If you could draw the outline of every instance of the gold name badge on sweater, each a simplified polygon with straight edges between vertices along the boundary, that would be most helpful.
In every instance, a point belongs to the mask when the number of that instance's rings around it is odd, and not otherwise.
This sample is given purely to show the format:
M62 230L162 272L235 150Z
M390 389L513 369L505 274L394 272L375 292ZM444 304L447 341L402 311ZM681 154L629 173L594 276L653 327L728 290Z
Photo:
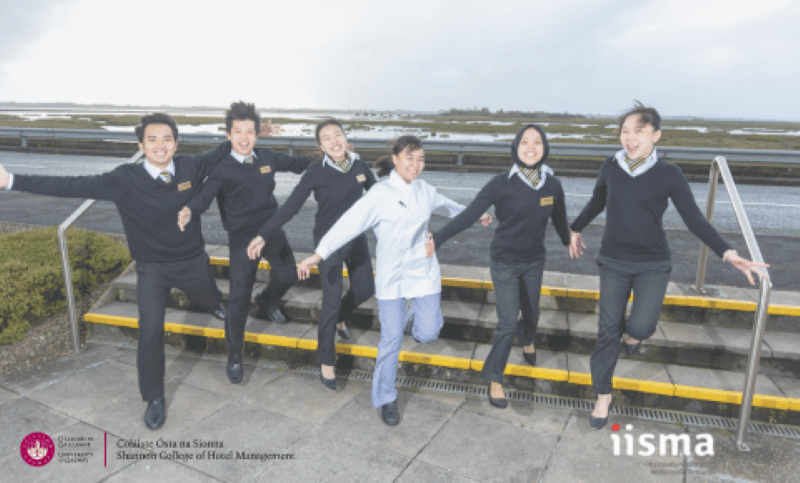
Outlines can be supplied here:
M191 181L187 181L178 185L178 191L183 191L191 188Z
M553 197L551 196L552 197L541 198L540 205L541 206L548 206L553 205Z
M356 179L359 183L362 183L366 181L366 176L363 174L361 174L357 176Z
M262 174L266 174L271 172L271 167L269 166L263 166L259 169Z

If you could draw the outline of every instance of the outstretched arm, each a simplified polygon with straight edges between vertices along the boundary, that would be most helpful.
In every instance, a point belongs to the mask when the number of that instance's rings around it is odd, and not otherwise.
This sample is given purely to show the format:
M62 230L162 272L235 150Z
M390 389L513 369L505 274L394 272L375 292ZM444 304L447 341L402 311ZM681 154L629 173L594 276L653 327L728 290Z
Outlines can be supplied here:
M496 202L496 184L491 182L484 186L472 202L446 225L432 236L433 244L433 249L440 248L448 240L454 236L470 227L472 224L486 216L489 220L492 218L485 214L486 210Z
M178 224L182 232L186 224L188 224L193 218L196 219L207 210L224 185L224 177L221 169L218 168L213 170L204 183L201 189L178 214Z
M574 232L579 233L601 213L603 212L606 206L607 192L607 186L605 182L604 169L607 163L604 163L600 170L596 184L591 197L578 217L572 224L570 228Z
M23 175L15 176L9 173L0 164L0 188L6 188L43 195L68 198L83 198L101 200L116 201L124 195L128 185L122 178L119 168L101 175L76 177L39 176Z
M200 175L204 178L209 175L221 160L231 153L232 147L230 141L224 141L214 148L208 151L198 154L188 156L200 164Z
M301 208L312 192L314 187L308 172L303 175L303 176L286 201L270 219L263 225L258 234L250 243L247 250L249 258L255 260L259 258L266 241L279 229L293 218Z
M567 221L567 213L565 199L565 195L562 187L559 187L559 192L556 198L551 217L552 222L564 246L569 246L571 242L569 227Z

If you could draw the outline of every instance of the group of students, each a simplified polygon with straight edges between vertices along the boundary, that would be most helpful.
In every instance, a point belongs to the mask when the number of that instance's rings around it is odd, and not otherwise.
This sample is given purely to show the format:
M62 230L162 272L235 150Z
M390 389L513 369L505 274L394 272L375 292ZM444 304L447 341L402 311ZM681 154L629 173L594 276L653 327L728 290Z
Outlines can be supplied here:
M176 157L178 128L167 114L146 115L135 130L146 159L142 164L123 165L103 175L82 177L12 176L0 164L0 187L52 196L114 200L120 213L138 275L139 339L137 362L141 395L148 404L143 420L149 429L159 429L167 419L164 392L164 316L170 289L176 287L224 322L229 355L226 371L231 384L243 381L242 351L245 325L258 264L263 257L271 264L270 283L255 299L266 318L282 324L288 321L279 304L288 289L318 264L323 295L317 354L322 385L335 391L335 337L351 338L346 323L355 308L374 295L378 301L381 336L372 387L372 403L388 426L400 423L395 385L398 357L406 327L404 314L408 300L412 302L415 314L411 333L418 344L436 340L443 325L440 270L434 251L477 221L486 227L493 221L487 210L494 205L497 224L490 250L498 323L481 376L489 382L489 402L500 409L507 406L501 382L515 335L529 364L536 365L535 338L539 315L539 300L546 253L544 238L549 220L573 258L583 255L582 230L605 209L606 225L597 260L600 273L598 341L591 359L592 384L598 399L589 421L594 430L605 426L611 406L612 380L621 342L629 356L655 331L671 269L670 253L661 219L671 200L689 229L721 257L746 275L751 284L761 265L738 256L702 215L679 167L659 159L655 145L661 137L661 118L655 109L638 104L619 118L618 134L623 149L602 164L593 195L579 216L568 226L564 189L546 163L550 149L544 129L532 123L520 129L511 145L512 168L490 179L467 208L449 199L419 177L425 166L423 143L415 136L399 136L388 155L376 161L380 182L359 155L350 151L342 124L331 118L317 125L315 136L323 156L321 163L255 146L258 136L272 134L269 123L262 128L255 105L237 102L225 114L227 141L204 154ZM206 254L199 219L216 197L230 244L230 294L227 307L223 307ZM312 233L316 252L297 266L282 226L298 212L313 191L318 206ZM274 196L275 173L285 170L303 175L286 202L280 208ZM445 208L452 221L435 233L428 232L429 216L438 208ZM371 228L377 239L375 277L365 234ZM342 266L347 267L351 287L343 297ZM631 293L635 296L629 316L625 313Z

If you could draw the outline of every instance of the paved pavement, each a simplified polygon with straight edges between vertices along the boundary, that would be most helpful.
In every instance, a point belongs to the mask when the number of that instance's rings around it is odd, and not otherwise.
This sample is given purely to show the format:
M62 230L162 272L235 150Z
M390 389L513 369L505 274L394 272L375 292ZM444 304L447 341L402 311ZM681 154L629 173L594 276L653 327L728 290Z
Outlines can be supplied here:
M771 274L776 290L800 290L800 279L796 275L800 258L800 244L797 237L800 230L800 189L796 187L741 186L739 190L765 259L772 264ZM0 162L18 174L79 175L98 174L112 169L124 160L114 158L15 153L1 153ZM84 200L55 199L25 193L0 191L0 221L50 226L61 224ZM546 270L568 273L597 275L597 268L594 262L604 228L604 219L603 214L583 232L588 248L586 255L580 260L571 260L552 228L548 230L546 240L548 251ZM686 228L672 206L666 213L664 222L673 256L673 282L691 283L696 275L699 241ZM489 248L497 221L488 228L475 226L457 236L436 254L443 263L479 266L489 266ZM468 204L492 175L437 172L426 172L421 176L457 202ZM317 204L311 198L285 229L292 246L297 252L312 252L314 248L311 233ZM124 233L115 205L109 202L98 202L75 225L101 232ZM737 250L745 256L748 252L730 205L722 202L727 198L721 186L713 223ZM595 180L575 178L563 178L568 204L568 219L574 219L587 201ZM748 286L744 277L730 266L722 264L716 256L711 256L707 276L708 284L744 287ZM209 244L227 244L227 236L221 225L217 208L214 204L202 219L204 236ZM298 175L278 173L275 193L279 203L283 203L297 183ZM692 188L698 200L704 200L707 186L701 183L693 183ZM435 231L448 221L445 217L433 215L430 227ZM369 233L373 247L375 238Z
M401 425L390 429L380 421L379 412L371 407L369 382L342 379L335 394L325 389L313 374L248 366L243 384L231 386L224 375L224 363L185 357L167 357L166 386L169 416L162 430L149 432L141 420L145 406L138 395L134 351L90 343L84 352L22 374L0 377L0 481L483 481L796 481L800 466L800 440L750 435L751 453L739 453L729 432L655 423L613 416L611 422L621 424L620 431L588 431L588 413L512 401L506 410L493 409L485 398L423 390L400 390ZM47 465L38 468L28 465L20 455L21 440L32 432L44 432L54 440L56 455ZM672 455L670 442L661 456L661 436L681 435L690 442L688 454ZM713 439L713 455L704 454L709 448L697 446L706 441L705 433ZM641 437L656 444L654 456L640 455L648 450ZM616 456L614 438L620 441ZM282 459L266 459L280 454Z

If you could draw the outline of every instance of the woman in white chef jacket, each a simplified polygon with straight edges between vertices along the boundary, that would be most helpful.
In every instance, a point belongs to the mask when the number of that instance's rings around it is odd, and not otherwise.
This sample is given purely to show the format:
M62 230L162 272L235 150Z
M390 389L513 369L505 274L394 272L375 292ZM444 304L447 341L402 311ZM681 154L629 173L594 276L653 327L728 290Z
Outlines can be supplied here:
M391 149L391 155L377 161L379 177L389 175L388 180L375 185L343 215L321 240L313 255L298 265L298 277L303 280L309 276L310 269L355 237L372 227L377 238L376 257L376 296L379 304L381 335L372 388L372 403L375 408L381 407L383 423L393 426L399 423L395 384L398 356L403 339L406 299L413 300L415 319L412 335L417 342L426 343L436 339L443 324L443 318L440 307L441 280L437 256L426 258L425 241L429 238L428 222L432 212L439 207L446 208L450 219L460 213L465 207L437 193L434 187L417 178L424 168L424 152L420 138L408 135L397 139ZM481 224L488 225L491 220L488 214L481 218Z

